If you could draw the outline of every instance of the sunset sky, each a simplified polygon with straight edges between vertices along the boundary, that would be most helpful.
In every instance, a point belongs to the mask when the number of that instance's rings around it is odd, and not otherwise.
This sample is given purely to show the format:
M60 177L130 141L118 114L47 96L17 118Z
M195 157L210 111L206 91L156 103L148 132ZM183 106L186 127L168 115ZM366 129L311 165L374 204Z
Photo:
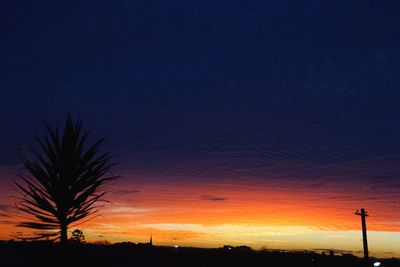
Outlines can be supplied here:
M12 208L18 196L13 185L23 171L18 155L34 142L34 135L44 133L43 122L53 123L65 120L67 114L84 119L87 129L91 129L91 141L106 136L104 150L113 152L118 163L113 172L122 177L108 187L107 202L99 217L72 228L80 228L89 240L147 242L151 234L155 244L208 247L217 247L228 244L283 249L335 249L359 254L362 249L360 218L353 213L363 207L371 214L367 219L370 254L385 257L400 257L400 41L398 11L400 5L394 1L326 1L322 0L274 1L204 0L198 1L172 0L133 1L127 0L99 1L6 1L0 4L0 239L8 239L17 235L30 236L31 230L14 227L19 219Z

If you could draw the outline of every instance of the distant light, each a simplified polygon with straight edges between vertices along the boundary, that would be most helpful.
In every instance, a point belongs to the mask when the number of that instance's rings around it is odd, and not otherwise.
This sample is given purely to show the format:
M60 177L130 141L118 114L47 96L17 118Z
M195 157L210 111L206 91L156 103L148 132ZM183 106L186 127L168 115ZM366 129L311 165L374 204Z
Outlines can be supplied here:
M230 250L233 248L229 247L227 248Z
M179 248L179 246L177 245L175 245L174 248ZM378 264L378 266L379 266L379 265Z
M377 267L381 265L381 262L377 262L373 263L374 266Z

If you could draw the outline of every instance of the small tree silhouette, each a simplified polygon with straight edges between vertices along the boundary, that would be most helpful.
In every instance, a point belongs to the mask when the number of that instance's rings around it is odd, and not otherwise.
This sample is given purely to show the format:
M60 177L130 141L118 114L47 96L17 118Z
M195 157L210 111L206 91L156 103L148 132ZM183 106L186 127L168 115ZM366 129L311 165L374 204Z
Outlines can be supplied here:
M22 196L16 207L28 215L28 221L20 222L18 226L45 231L30 239L53 238L59 238L63 244L68 241L67 230L69 225L85 218L90 219L99 211L99 205L94 205L106 195L102 186L118 177L111 174L112 163L110 153L100 153L99 149L104 139L87 146L88 132L82 132L82 120L74 122L69 115L62 133L60 135L58 124L53 127L46 124L47 133L42 137L36 137L38 149L30 148L30 156L21 155L22 161L27 174L20 175L21 181L15 182ZM57 229L61 231L55 233Z
M76 229L72 232L71 237L71 241L75 242L76 243L85 243L85 237L82 231L78 229Z

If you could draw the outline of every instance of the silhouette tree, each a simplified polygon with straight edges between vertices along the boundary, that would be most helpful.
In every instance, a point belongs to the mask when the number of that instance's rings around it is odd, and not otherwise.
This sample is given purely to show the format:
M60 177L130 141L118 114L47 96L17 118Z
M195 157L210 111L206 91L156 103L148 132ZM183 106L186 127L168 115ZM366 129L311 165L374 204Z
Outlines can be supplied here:
M78 229L74 229L76 230L72 231L71 237L71 241L75 242L76 243L85 243L85 237L82 231Z
M86 144L89 132L83 132L81 119L75 122L68 115L62 134L60 134L59 127L46 125L46 133L41 137L36 136L37 148L30 147L29 156L22 154L21 158L26 174L20 175L21 181L15 183L22 195L16 207L27 215L27 221L21 222L17 226L43 230L31 239L51 238L55 241L58 237L63 244L68 240L67 232L68 226L85 218L89 219L93 218L101 206L97 204L105 196L104 185L118 177L111 174L111 169L114 165L111 161L111 153L103 153L99 151L104 139L102 139L90 145Z

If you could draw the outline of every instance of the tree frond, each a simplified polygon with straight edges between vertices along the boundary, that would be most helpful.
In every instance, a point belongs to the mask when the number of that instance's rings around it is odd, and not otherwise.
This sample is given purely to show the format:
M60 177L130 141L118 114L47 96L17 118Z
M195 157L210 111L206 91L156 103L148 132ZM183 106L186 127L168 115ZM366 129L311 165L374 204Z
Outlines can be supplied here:
M83 132L83 121L78 119L75 123L69 115L65 122L63 130L60 134L58 123L54 127L45 123L46 134L41 137L35 136L38 149L30 146L28 155L21 154L21 160L27 174L20 175L21 181L16 182L15 185L22 195L21 199L16 206L19 210L30 216L29 221L20 222L17 226L48 231L60 229L61 236L70 223L77 222L98 212L100 207L94 203L101 201L105 194L102 190L104 185L118 177L108 174L114 165L111 161L112 157L110 153L100 153L100 148L103 143L104 139L99 140L90 145L86 145L90 132ZM58 235L53 233L49 235Z

